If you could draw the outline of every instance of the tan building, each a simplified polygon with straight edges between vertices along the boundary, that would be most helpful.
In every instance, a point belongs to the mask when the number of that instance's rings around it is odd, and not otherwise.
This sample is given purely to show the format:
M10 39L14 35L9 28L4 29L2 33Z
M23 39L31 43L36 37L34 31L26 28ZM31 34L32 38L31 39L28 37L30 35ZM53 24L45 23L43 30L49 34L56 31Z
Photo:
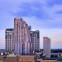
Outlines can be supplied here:
M0 62L59 62L56 60L47 60L45 59L46 60L40 59L36 59L38 60L34 59L34 56L33 55L29 56L31 55L27 55L15 56L11 55L13 56L7 56L5 59L4 56L0 56Z
M47 60L39 59L35 62L57 62L57 60Z
M16 57L8 57L4 58L2 55L0 58L0 62L18 62Z
M28 55L24 56L19 56L13 57L15 56L11 57L10 56L5 58L1 57L0 58L0 62L35 62L34 57L35 56L31 56Z
M50 38L46 37L43 37L43 53L46 57L50 57L51 55L51 43Z
M19 58L19 62L35 62L34 57L35 56L31 56L27 55L28 56L20 56Z
M43 62L57 62L57 60L43 60Z

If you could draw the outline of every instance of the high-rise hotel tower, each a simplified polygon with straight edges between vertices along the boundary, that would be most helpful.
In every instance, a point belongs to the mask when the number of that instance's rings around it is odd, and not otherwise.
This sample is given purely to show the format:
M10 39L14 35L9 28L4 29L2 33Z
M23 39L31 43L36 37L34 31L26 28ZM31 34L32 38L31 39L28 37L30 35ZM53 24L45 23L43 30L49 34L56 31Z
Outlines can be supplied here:
M14 50L14 36L13 29L6 29L5 34L5 40L6 42L5 47L6 45L5 49L6 47L6 51L11 52Z
M39 40L40 42L39 30L35 30L37 31L32 31L30 32L31 40L31 49L32 53L34 51L39 51L40 47L40 43Z
M29 26L28 25L22 18L17 17L15 18L14 19L14 28L12 29L6 29L5 33L6 45L6 49L7 51L11 51L15 53L16 54L30 54L34 51L39 50L39 37L40 39L39 35L39 31L38 30L34 31L29 30L32 28Z
M15 53L18 54L30 54L30 32L28 24L24 21L22 20L24 19L16 17L15 19L14 17L14 35L15 47Z

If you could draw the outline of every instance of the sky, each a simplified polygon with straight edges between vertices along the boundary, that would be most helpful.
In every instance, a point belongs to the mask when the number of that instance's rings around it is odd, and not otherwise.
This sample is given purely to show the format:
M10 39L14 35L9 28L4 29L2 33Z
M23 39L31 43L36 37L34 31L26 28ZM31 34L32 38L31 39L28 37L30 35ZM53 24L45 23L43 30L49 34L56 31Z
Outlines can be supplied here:
M5 29L8 28L13 28L14 26L14 20L13 22L14 17L18 16L22 18L24 19L22 20L25 20L30 26L31 24L32 30L40 30L40 48L43 48L43 37L46 36L50 38L51 40L51 48L62 48L62 37L61 39L62 35L62 0L0 0L0 48L5 48Z

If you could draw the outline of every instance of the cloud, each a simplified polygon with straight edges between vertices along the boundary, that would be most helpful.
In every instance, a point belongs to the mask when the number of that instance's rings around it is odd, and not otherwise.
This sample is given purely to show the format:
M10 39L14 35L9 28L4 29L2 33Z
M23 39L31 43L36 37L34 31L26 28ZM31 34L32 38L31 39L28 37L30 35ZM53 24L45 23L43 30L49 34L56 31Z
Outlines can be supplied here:
M1 14L0 19L0 29L13 28L14 22L13 24L14 21L13 20L15 16L20 16L21 17L26 21L27 21L28 24L32 26L32 30L37 30L38 28L41 32L42 34L42 30L40 29L48 29L48 36L49 34L51 36L52 34L52 39L54 39L56 37L57 38L57 35L60 36L62 33L59 31L61 34L54 35L56 33L51 33L53 34L49 33L49 28L51 30L52 29L56 29L56 27L58 31L60 27L61 30L62 28L62 0L0 0L0 16ZM3 38L4 35L0 33L0 36ZM58 42L57 40L57 45L56 46L58 45L59 48ZM52 43L56 44L54 43L56 43L56 41ZM1 39L1 41L5 41L3 40ZM43 30L46 31L47 31L47 30ZM1 32L3 32L2 30ZM59 38L61 37L58 37ZM60 41L61 43L61 40Z
M55 5L62 5L62 0L48 0L48 5L52 6Z
M60 1L61 3L62 1L60 0L59 1L59 2L58 1L58 0L26 0L28 1L24 0L17 0L19 1L15 0L8 0L10 1L6 0L4 1L2 0L0 2L0 10L1 8L0 13L1 15L0 20L2 20L0 23L0 29L2 27L3 28L7 28L7 23L9 27L12 27L13 27L13 25L12 26L10 25L13 24L13 22L12 19L13 21L14 16L19 16L27 18L33 22L35 19L36 22L34 23L38 22L41 27L44 26L45 29L46 27L49 28L49 27L52 28L61 28L62 27L61 23L62 21L62 17L61 19L62 15L58 14L58 12L62 11L61 7L62 7L62 4L61 6ZM58 3L59 3L60 4L56 4ZM10 20L10 24L9 23Z
M62 9L61 11L57 11L56 14L62 14Z
M45 12L44 8L44 4L39 1L34 1L30 2L24 2L20 5L19 10L19 11L15 13L16 12L12 12L12 14L24 17L24 16L29 17L33 17L34 16L38 18L46 19L49 18L47 13Z

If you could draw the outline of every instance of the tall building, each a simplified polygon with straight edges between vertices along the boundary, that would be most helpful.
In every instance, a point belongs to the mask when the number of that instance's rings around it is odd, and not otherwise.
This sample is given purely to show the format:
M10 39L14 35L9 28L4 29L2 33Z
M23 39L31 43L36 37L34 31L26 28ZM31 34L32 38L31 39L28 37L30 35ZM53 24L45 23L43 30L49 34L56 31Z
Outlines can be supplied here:
M6 29L5 34L6 45L6 49L7 51L11 51L15 53L16 54L30 54L34 51L39 51L39 42L40 38L39 35L39 31L38 30L34 31L31 31L31 26L27 26L29 25L21 18L18 17L14 18L14 28L12 29Z
M44 52L43 53L46 57L50 57L51 53L51 42L49 38L47 37L43 37L43 48Z
M35 51L39 51L40 47L40 39L39 34L39 30L35 30L37 31L32 31L30 32L31 40L31 52Z
M15 53L18 54L30 54L30 32L28 24L21 18L16 17L15 19L14 17L14 35L15 47Z
M14 39L13 41L14 35L13 37L14 33L13 35L13 29L6 29L5 34L6 46L6 51L12 52L14 49Z

